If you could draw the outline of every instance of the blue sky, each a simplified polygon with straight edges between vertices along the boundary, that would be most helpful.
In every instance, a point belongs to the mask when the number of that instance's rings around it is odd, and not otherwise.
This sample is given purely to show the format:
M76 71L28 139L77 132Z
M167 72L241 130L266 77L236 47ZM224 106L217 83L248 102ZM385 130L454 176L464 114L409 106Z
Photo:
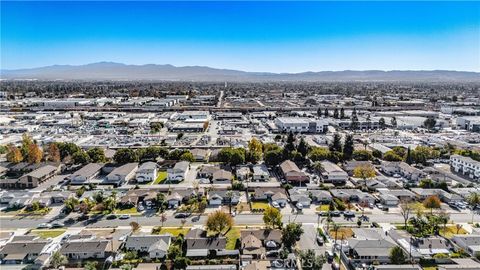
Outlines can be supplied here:
M150 64L197 65L253 71L292 72L331 70L402 69L438 69L480 71L480 2L152 2L93 2L87 1L65 2L52 1L46 2L11 2L1 1L1 69L27 68L57 64L83 64L102 61L112 61L130 64Z

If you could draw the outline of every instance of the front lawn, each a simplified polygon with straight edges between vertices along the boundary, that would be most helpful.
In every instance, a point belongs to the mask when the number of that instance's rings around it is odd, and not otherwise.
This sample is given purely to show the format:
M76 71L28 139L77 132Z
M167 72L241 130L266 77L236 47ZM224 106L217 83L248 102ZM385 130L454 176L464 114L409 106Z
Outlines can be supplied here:
M153 183L154 184L162 184L167 178L167 172L165 171L160 171L159 170L158 175L156 179Z
M226 249L229 250L235 250L237 241L240 237L240 228L238 227L232 227L226 234L225 236L227 240Z
M317 207L316 210L317 211L324 212L328 212L330 207L328 206L330 205L321 205Z
M336 239L339 240L343 238L343 239L347 239L352 237L353 236L353 232L351 228L347 227L340 227L337 232L337 236ZM330 227L329 234L331 237L331 238L335 239L335 236L336 232L331 228Z
M265 202L252 202L251 205L252 211L263 211L269 207L269 204Z
M35 215L42 216L48 214L50 212L51 208L45 207L46 208L41 208L37 210L31 210L26 208L19 212L21 213L18 214L23 215Z
M452 225L448 226L448 224L445 229L444 231L443 225L440 229L440 235L445 236L443 237L450 238L454 236L452 235L459 234L467 234L467 231L461 227L457 230L456 226Z
M181 234L185 236L189 231L191 229L189 228L182 227L184 228L176 227L156 227L152 229L152 234L170 234L175 237L179 236Z
M122 214L138 215L140 214L137 209L136 207L131 207L133 208L127 208L121 209L119 208L115 209L114 213L117 214L121 215Z
M54 230L51 229L47 230L32 230L31 233L36 235L40 237L45 239L50 238L54 238L59 236L63 234L67 230L63 229L56 229Z

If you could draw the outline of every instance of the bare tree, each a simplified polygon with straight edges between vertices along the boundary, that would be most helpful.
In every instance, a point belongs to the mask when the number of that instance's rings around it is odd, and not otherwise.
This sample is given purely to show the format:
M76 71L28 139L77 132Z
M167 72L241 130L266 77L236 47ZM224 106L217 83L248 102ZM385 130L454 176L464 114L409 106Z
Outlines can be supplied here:
M412 205L409 201L403 200L402 200L400 204L400 212L404 220L405 230L407 227L407 223L411 214L412 213L414 209Z

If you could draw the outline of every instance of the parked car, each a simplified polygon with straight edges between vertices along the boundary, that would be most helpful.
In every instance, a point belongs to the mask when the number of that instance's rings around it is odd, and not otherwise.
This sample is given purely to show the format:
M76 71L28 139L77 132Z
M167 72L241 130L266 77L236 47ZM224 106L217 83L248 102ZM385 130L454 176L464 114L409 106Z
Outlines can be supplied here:
M109 215L105 218L108 220L116 219L118 217L116 215L112 214L110 215Z
M325 253L325 257L326 257L328 262L331 263L333 261L334 255L332 251L328 250L326 250Z
M272 251L267 251L266 253L266 257L278 257L279 255L279 251L277 250L270 250Z
M188 213L179 212L181 213L176 213L174 217L177 218L186 218L190 216L190 214Z
M37 225L37 229L47 229L53 227L49 224L45 223L40 223L42 224Z
M190 220L193 222L198 222L200 220L200 216L195 216Z
M349 218L355 217L355 213L351 211L345 211L344 213L344 217Z
M319 246L323 246L324 244L324 239L320 236L318 236L316 237L317 243Z
M337 217L341 216L341 212L339 211L331 211L331 216L336 217Z
M296 206L299 210L302 210L304 208L303 204L299 203L297 203Z
M130 217L130 215L128 214L123 214L119 216L119 219L129 219Z
M63 223L59 222L55 222L51 224L51 228L61 228L65 226Z
M276 208L280 208L280 207L279 203L278 203L274 201L272 202L271 203L272 207Z

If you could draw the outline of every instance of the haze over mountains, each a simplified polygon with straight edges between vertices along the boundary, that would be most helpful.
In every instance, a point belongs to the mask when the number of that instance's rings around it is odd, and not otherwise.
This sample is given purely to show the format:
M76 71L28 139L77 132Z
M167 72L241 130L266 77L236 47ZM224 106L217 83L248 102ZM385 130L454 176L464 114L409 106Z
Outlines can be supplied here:
M196 81L313 81L436 81L480 81L480 73L476 72L436 70L428 71L383 71L377 70L355 71L348 70L344 71L330 71L290 73L247 72L236 70L222 69L200 66L190 66L178 67L171 65L157 65L153 64L141 65L129 65L111 62L101 62L84 65L56 65L29 69L7 70L0 70L0 79L27 79L50 80L145 80Z

